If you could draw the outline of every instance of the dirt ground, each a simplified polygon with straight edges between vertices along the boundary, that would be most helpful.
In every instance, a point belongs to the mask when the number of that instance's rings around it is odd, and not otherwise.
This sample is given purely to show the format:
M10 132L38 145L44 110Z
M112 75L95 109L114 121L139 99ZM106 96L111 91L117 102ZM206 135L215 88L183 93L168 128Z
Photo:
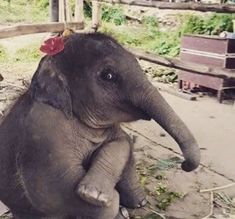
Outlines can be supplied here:
M180 168L180 164L182 160L181 153L177 145L173 140L160 126L153 122L140 121L128 124L123 124L124 129L132 136L135 141L135 154L137 162L137 167L142 185L144 186L148 195L149 204L144 210L131 212L135 215L144 215L148 214L147 218L151 219L158 218L184 219L225 218L235 219L235 124L235 106L232 102L218 103L216 98L204 96L196 101L188 101L164 92L160 92L188 126L194 134L200 146L202 155L202 159L200 167L195 172L187 173L183 172ZM37 63L13 63L9 64L0 64L0 73L5 78L0 84L0 112L4 113L21 92L23 92L27 83L36 69ZM210 189L223 186L227 187L213 191L203 192L199 191L205 189ZM0 215L6 211L6 207L0 204ZM157 86L161 87L166 85L159 84L152 82ZM142 218L145 216L135 217Z
M215 98L207 97L200 98L195 102L182 99L178 97L162 92L162 94L165 98L187 125L194 134L201 148L202 159L200 168L192 173L184 173L177 165L172 168L163 168L159 173L166 177L164 183L170 190L179 192L184 195L168 207L165 213L170 218L196 218L203 218L211 212L213 206L213 218L235 218L234 204L235 202L235 183L234 160L235 150L234 145L235 135L234 137L235 108L232 103L226 104L219 104ZM141 150L137 150L138 160L145 159L153 161L157 167L163 161L169 161L180 153L178 146L173 140L160 126L153 122L138 121L134 123L126 125L128 131L137 136L136 148L142 148L142 156L139 154ZM213 193L213 199L210 193L200 193L199 190L227 185L234 185L226 189L219 190ZM225 197L229 197L230 201L225 201ZM230 206L230 210L228 210L227 206ZM156 168L158 173L160 169Z

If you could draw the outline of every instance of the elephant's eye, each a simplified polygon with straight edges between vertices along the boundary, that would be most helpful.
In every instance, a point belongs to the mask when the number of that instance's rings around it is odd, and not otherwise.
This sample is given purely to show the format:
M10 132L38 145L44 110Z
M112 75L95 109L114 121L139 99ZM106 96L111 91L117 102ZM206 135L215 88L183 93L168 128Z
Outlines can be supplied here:
M101 73L100 75L102 79L102 80L107 81L113 82L116 81L117 77L116 73L114 73L111 69L107 68L108 69L104 69Z

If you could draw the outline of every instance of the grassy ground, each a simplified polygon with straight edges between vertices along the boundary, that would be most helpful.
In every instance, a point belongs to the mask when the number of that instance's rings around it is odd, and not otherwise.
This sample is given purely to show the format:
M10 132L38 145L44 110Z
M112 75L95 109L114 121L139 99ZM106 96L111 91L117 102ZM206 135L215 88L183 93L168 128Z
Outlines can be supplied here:
M48 21L48 6L47 1L37 0L39 1L33 0L27 0L29 1L21 0L1 0L0 3L0 23L14 23L25 22L29 23L33 22Z
M0 63L25 62L35 62L39 60L42 56L42 54L39 50L40 41L36 43L31 43L24 47L16 49L13 53L12 53L6 50L6 48L0 47Z

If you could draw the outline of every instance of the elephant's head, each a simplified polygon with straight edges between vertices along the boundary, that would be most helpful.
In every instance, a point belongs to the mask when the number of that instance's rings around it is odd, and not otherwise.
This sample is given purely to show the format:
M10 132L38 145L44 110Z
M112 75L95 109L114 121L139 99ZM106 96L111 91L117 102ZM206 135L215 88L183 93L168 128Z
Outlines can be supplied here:
M200 152L196 141L191 133L185 125L163 98L155 87L151 84L143 73L135 57L127 51L112 38L102 34L97 33L93 34L74 34L66 41L64 50L57 55L44 57L40 63L37 71L33 78L30 90L30 92L36 100L46 103L61 110L68 116L74 116L90 127L97 128L102 128L112 126L116 123L132 121L140 119L153 119L163 127L175 140L179 145L183 153L185 160L182 165L182 169L186 171L190 171L194 169L199 165L200 159Z

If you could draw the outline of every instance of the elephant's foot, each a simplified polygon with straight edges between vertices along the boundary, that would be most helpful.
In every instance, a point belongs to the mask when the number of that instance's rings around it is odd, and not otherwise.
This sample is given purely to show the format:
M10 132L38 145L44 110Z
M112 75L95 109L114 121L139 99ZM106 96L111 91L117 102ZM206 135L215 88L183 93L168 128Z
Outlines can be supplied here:
M96 206L103 207L108 207L112 203L113 197L114 187L112 190L112 186L110 186L107 182L99 183L98 180L92 180L85 177L79 185L77 191L81 198L86 201Z
M79 186L78 191L79 194L82 199L94 205L102 207L105 206L109 206L112 200L110 195L100 189L96 188L95 186L91 185L87 184L89 185L83 185Z
M137 208L140 208L146 206L147 203L147 199L146 198L142 200L137 206Z
M127 190L123 188L121 189L119 189L120 199L120 204L125 207L134 209L135 208L139 208L144 207L147 203L146 196L144 191L142 187L139 187L133 190Z
M124 205L123 206L133 209L140 208L141 208L145 206L146 206L147 202L147 199L145 198L141 201L137 200L139 199L135 200L130 201L130 200L131 199L120 202Z

